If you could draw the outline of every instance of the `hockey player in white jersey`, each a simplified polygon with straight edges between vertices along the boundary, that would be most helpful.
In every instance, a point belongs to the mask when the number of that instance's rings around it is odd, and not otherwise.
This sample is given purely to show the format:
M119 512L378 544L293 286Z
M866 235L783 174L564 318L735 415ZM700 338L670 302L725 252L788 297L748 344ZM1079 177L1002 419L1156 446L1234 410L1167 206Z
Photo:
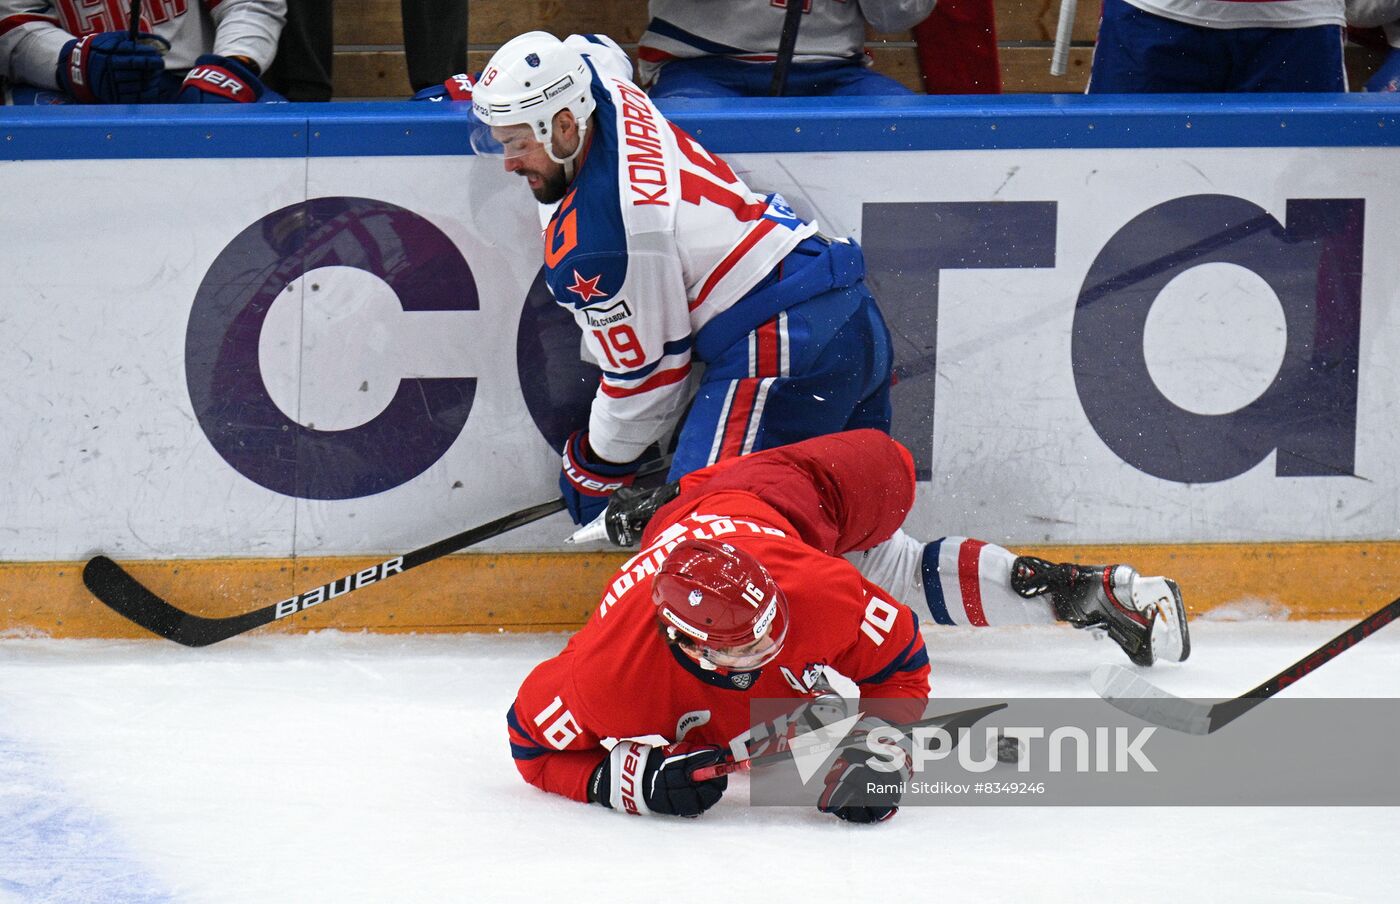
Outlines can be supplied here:
M722 160L664 117L630 78L630 62L614 43L574 36L566 42L536 31L507 42L488 63L473 91L474 143L480 151L503 154L505 170L522 176L541 205L546 281L557 302L571 311L603 373L586 427L566 443L561 485L577 523L593 520L615 488L630 483L640 455L673 427L693 397L671 469L674 477L724 458L862 425L889 430L889 334L864 281L864 258L855 242L819 237L816 224L799 219L778 194L758 195ZM700 380L693 365L706 364Z
M476 79L447 87L449 97L471 94L474 149L502 157L505 170L523 177L540 206L546 282L556 301L572 312L602 373L587 425L566 439L559 486L576 523L592 522L614 493L631 485L639 457L683 417L670 474L673 479L718 461L831 433L867 427L889 433L891 352L888 330L864 281L864 259L857 243L821 236L816 225L797 216L777 194L757 194L725 163L664 117L631 79L631 63L616 44L598 36L555 37L535 31L504 44ZM1180 594L1163 578L1141 578L1127 566L1092 568L1016 559L1004 550L961 537L923 543L898 530L893 538L853 558L866 576L943 624L1004 624L1057 616L1083 627L1104 628L1136 662L1184 658L1189 649ZM1021 605L1018 600L1046 593L1057 599L1054 608Z
M9 78L15 103L248 103L281 99L264 87L259 77L272 61L286 16L286 0L148 0L143 4L135 41L130 35L129 0L0 0L0 72Z
M640 82L654 98L767 96L783 30L787 4L781 0L650 0L648 7L651 18L638 46ZM880 32L903 32L922 22L934 10L934 0L795 0L803 4L794 53L783 94L794 96L843 96L904 94L913 93L899 83L870 69L872 61L865 49L867 24Z

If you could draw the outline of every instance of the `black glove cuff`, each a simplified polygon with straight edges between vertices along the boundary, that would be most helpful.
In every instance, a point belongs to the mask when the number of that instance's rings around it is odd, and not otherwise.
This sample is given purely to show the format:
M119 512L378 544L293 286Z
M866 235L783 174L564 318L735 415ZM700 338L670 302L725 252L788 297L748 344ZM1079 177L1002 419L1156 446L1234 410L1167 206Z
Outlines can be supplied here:
M588 781L587 790L588 802L612 808L609 798L610 774L610 755L605 755L593 771Z

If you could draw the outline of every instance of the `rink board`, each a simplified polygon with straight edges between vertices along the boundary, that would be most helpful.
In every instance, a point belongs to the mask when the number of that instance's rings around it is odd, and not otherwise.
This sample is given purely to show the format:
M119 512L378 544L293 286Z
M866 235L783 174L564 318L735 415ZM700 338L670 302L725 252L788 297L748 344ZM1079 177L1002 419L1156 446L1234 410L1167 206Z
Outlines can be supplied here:
M762 189L777 189L828 232L859 237L896 344L895 434L914 451L922 480L911 533L973 535L1021 549L1055 547L1088 561L1105 545L1143 569L1179 576L1196 611L1247 600L1273 601L1295 617L1361 614L1399 588L1400 422L1396 409L1400 264L1389 246L1400 229L1400 108L1376 98L1136 99L1008 97L678 105L673 117ZM176 588L197 572L200 598L236 611L351 570L355 561L410 548L556 495L557 443L581 421L598 371L580 359L577 331L539 285L538 226L523 185L466 151L464 117L445 105L356 104L235 111L0 111L0 191L8 215L0 243L0 318L13 352L0 358L3 626L49 633L120 632L80 589L75 564L101 550ZM611 555L558 553L569 526L557 516L318 614L305 622L416 630L574 625L586 614ZM465 590L490 575L487 611Z
M261 632L322 630L425 633L571 630L580 627L597 606L601 588L627 556L613 553L538 554L508 553L453 556L395 578L391 584L363 588L272 623ZM1356 619L1380 608L1400 591L1400 543L1207 544L1175 546L1023 546L1018 550L1053 560L1091 562L1132 562L1145 574L1169 574L1179 582L1191 616L1229 620ZM191 614L218 617L253 611L377 564L378 558L333 557L296 559L204 559L178 562L144 561L129 563L130 572L156 593ZM144 638L152 635L92 600L80 582L82 563L0 563L0 636Z

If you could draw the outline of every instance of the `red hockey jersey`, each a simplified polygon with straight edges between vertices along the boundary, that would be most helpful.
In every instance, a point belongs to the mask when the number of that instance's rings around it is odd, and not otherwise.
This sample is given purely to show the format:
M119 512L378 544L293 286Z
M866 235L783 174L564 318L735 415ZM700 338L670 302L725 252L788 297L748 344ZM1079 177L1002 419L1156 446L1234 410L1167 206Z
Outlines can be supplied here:
M749 755L751 699L807 698L823 665L857 682L864 697L907 698L916 716L928 696L929 662L914 612L869 583L840 554L868 548L887 538L903 520L914 498L914 473L910 453L882 432L863 430L828 436L719 463L683 478L681 495L652 518L639 552L614 575L597 610L561 653L533 669L507 716L512 754L525 780L543 789L585 802L588 778L613 740L632 738L658 743L684 741L727 745L737 760ZM775 660L753 672L709 673L664 641L651 599L651 579L670 550L687 538L718 539L748 551L764 565L788 597L790 624L785 644Z

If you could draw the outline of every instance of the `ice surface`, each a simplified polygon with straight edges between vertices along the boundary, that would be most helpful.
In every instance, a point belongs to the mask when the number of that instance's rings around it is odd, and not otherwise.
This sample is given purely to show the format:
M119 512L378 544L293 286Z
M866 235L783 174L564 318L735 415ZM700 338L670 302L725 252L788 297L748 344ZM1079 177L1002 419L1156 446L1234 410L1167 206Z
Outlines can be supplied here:
M1394 901L1400 812L1385 808L906 808L889 824L860 828L805 809L749 808L746 778L736 778L722 803L699 821L630 818L541 793L521 782L508 755L504 715L524 674L563 644L559 636L412 636L323 634L240 638L200 651L160 641L115 642L0 640L0 904L376 902L781 901L1220 901ZM1117 647L1062 628L928 629L935 693L948 696L1087 696L1093 666L1122 659ZM1230 696L1249 688L1345 627L1339 623L1199 623L1188 664L1154 669L1152 680L1166 690L1190 697ZM1389 696L1400 683L1400 629L1391 629L1348 652L1285 693L1312 696Z

